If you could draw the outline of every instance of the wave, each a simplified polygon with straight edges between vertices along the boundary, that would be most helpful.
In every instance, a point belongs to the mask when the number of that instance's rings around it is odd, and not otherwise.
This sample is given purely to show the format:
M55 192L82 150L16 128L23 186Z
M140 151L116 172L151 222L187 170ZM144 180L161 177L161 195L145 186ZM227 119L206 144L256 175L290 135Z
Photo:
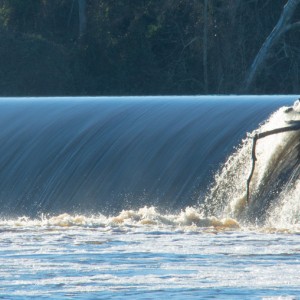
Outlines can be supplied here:
M238 222L230 218L218 219L215 217L205 217L197 208L188 207L177 214L162 214L154 207L144 207L137 210L124 210L114 216L106 216L101 214L95 215L74 215L65 213L60 215L48 216L42 215L37 218L30 218L25 216L12 219L4 219L0 220L0 226L2 230L25 229L35 228L45 229L82 228L102 228L106 230L118 230L131 231L140 228L144 231L163 230L175 230L194 231L204 227L208 231L216 230L220 231L240 228Z

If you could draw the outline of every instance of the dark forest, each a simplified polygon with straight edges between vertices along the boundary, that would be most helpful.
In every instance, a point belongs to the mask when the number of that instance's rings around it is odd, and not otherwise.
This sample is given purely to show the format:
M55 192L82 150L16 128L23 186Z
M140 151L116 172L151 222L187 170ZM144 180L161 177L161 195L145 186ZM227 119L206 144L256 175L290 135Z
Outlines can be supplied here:
M0 96L109 95L168 95L215 94L288 94L299 93L300 49L300 1L292 0L132 0L0 0Z

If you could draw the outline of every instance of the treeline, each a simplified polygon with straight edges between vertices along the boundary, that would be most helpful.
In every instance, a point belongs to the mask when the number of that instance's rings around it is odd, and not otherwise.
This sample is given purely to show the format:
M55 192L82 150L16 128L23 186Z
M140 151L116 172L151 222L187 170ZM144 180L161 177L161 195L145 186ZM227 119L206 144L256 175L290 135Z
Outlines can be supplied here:
M113 0L0 0L0 92L2 96L25 95L131 95L184 94L212 94L245 93L244 82L257 54L281 16L286 0ZM271 50L262 69L246 93L299 93L300 33L295 25L292 30L287 31ZM300 7L293 13L293 21L300 19Z

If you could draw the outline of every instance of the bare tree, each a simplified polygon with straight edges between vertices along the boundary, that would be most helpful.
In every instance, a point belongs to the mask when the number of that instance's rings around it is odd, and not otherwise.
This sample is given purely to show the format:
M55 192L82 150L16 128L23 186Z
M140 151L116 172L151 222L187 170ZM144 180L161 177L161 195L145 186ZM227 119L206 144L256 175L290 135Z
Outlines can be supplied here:
M204 90L206 94L208 91L208 75L207 56L207 52L208 48L207 44L208 26L208 0L204 0L204 20L203 39L203 68L204 86Z
M280 17L277 23L263 44L256 56L246 76L243 89L247 93L255 80L257 76L263 68L266 62L266 60L270 54L273 47L277 42L281 39L285 32L294 28L300 26L300 21L292 24L291 20L295 11L297 7L300 2L300 0L288 0L284 7Z
M86 13L86 0L78 0L79 14L79 39L81 39L86 33L87 22Z

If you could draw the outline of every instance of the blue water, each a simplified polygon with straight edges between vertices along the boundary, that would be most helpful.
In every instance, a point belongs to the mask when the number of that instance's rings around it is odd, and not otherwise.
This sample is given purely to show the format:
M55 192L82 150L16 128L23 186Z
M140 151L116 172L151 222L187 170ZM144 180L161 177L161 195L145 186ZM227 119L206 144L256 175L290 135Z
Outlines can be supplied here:
M227 157L246 135L253 130L275 110L285 104L292 105L295 96L261 97L141 97L107 98L32 98L0 99L0 145L0 203L4 216L11 215L18 216L24 214L34 216L46 212L57 213L71 212L116 214L123 209L137 208L147 205L154 205L166 210L175 209L179 210L188 205L194 205L199 199L199 195L205 194L214 174Z
M298 299L300 292L299 234L262 233L240 230L220 232L209 228L188 229L151 227L121 228L109 226L105 228L77 228L71 227L62 229L56 228L25 228L1 233L1 245L0 294L3 299L121 299L128 298L135 299L161 299L167 297L178 299L209 299L213 298L232 299L261 299L265 296L281 296L285 299Z
M212 96L208 97L132 97L108 98L0 98L0 171L0 203L1 207L0 232L0 299L164 299L169 297L179 299L300 299L300 219L298 166L290 171L294 174L283 189L273 191L279 195L269 207L256 205L255 209L265 209L264 222L256 223L246 218L246 214L235 215L228 207L238 207L232 199L219 199L220 195L229 198L244 187L245 176L242 169L247 169L250 161L246 134L262 126L280 125L285 113L281 111L268 121L269 116L283 106L292 106L296 96ZM258 149L257 185L260 169L273 170L271 149L285 151L285 143L297 150L298 133L289 133L261 143ZM230 155L235 159L229 159L225 168L236 168L237 177L224 178L224 164ZM216 198L206 196L215 185L229 192L219 193ZM225 205L221 214L211 206ZM284 159L295 161L293 151ZM239 186L234 192L231 186Z

